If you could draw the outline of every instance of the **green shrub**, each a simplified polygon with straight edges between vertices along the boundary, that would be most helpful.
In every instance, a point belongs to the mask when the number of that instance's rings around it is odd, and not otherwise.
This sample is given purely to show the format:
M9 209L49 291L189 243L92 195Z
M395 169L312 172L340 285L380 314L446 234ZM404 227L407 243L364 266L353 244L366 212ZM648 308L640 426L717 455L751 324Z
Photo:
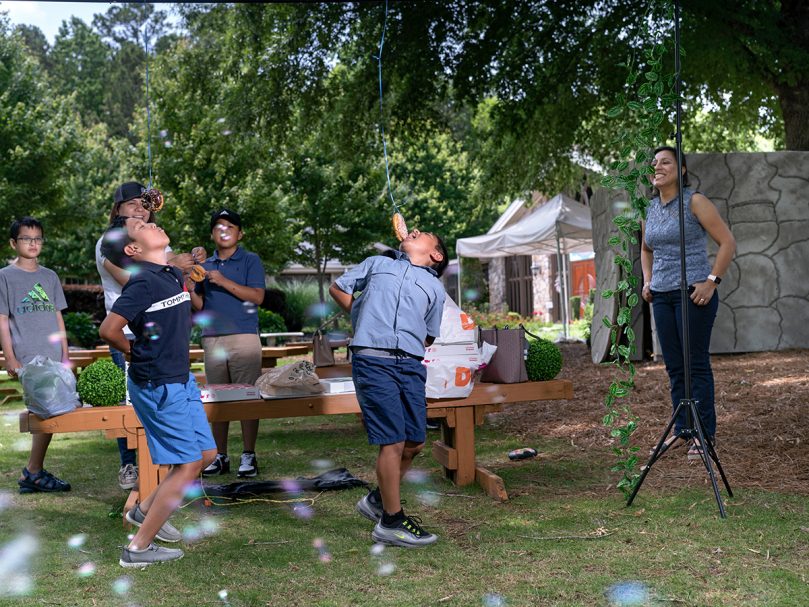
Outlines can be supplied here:
M126 397L125 373L110 359L101 359L94 362L83 370L79 375L77 382L77 391L82 401L95 406L111 406L120 404Z
M317 327L320 323L319 319L311 319L312 311L317 309L320 302L318 285L314 282L293 280L277 286L285 293L286 307L286 326L289 331L300 331L307 325L313 324Z
M267 310L259 308L258 313L259 329L260 333L271 333L286 332L287 328L283 318L280 314Z
M544 339L529 339L528 355L526 361L526 369L529 380L534 381L547 381L555 378L561 370L562 364L562 357L560 349L553 343Z
M99 340L98 329L89 313L83 312L70 312L63 315L64 322L68 341L71 345L89 349L94 347Z
M577 320L581 318L581 296L574 296L570 298L570 304L572 316L572 320Z

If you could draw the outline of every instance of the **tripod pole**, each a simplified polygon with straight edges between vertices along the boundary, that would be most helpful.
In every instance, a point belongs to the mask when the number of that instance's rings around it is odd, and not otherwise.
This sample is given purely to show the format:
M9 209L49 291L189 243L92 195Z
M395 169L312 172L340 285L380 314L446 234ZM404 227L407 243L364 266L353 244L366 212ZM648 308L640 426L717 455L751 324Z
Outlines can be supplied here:
M677 166L677 179L679 212L680 282L682 333L681 339L684 377L684 396L677 405L670 421L642 472L627 502L627 506L631 505L651 467L664 452L679 440L697 439L702 449L701 458L707 470L722 519L726 517L725 511L711 461L716 464L729 495L733 495L710 439L706 437L697 407L697 403L692 397L690 329L690 299L688 291L685 242L686 241L682 170L681 94L680 29L680 0L675 0L675 64L676 122L675 143ZM686 429L668 439L669 433L674 426L678 416L684 408L686 417Z

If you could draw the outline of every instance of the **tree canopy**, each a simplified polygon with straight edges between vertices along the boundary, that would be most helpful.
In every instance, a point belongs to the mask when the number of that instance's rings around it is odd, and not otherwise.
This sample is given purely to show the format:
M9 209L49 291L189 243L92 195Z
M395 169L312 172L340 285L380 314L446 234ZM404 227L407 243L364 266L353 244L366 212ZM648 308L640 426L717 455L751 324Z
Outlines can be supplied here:
M550 194L579 183L582 163L603 163L615 156L615 119L607 114L618 96L637 83L626 78L631 66L640 64L650 39L669 40L674 36L669 1L616 0L588 3L571 0L427 0L390 2L386 19L384 3L177 4L181 27L175 30L153 4L112 5L88 24L75 17L63 23L52 47L36 27L14 27L0 14L0 219L7 222L24 211L51 222L44 260L65 276L95 279L91 248L104 226L115 186L123 180L150 178L147 149L151 148L153 181L168 197L160 218L178 249L209 243L208 214L223 205L244 214L248 248L257 251L272 272L295 260L321 269L327 260L357 261L375 240L394 246L380 127L387 135L392 193L411 225L440 233L451 248L456 238L486 231L507 199L536 188ZM809 6L800 0L683 0L684 141L688 151L756 150L762 137L788 149L809 150ZM384 25L381 109L377 54ZM664 120L657 135L662 142L670 136L671 123ZM150 102L147 115L145 80L147 61L150 69Z

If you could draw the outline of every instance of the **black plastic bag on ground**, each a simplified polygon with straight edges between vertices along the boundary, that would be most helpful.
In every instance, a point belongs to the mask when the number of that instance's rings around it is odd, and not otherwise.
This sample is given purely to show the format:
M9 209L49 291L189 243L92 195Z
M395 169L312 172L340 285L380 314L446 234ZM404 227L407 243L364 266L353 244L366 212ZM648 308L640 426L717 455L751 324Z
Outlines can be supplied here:
M236 482L228 484L212 485L203 485L205 493L211 497L222 497L234 499L246 498L269 493L308 491L340 490L361 487L367 487L368 483L356 478L345 468L332 469L312 478L300 477L296 479Z

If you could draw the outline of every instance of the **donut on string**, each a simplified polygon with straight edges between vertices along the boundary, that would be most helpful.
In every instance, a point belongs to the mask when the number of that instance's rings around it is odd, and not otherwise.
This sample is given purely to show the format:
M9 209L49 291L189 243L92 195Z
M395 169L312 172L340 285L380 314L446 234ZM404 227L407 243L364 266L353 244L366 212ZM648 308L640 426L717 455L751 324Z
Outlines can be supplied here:
M162 194L158 189L151 188L142 193L143 205L144 209L150 212L158 212L163 206L164 202L164 198Z
M408 231L405 220L401 214L397 211L393 213L392 222L394 234L399 241L402 241L406 239L408 235Z

